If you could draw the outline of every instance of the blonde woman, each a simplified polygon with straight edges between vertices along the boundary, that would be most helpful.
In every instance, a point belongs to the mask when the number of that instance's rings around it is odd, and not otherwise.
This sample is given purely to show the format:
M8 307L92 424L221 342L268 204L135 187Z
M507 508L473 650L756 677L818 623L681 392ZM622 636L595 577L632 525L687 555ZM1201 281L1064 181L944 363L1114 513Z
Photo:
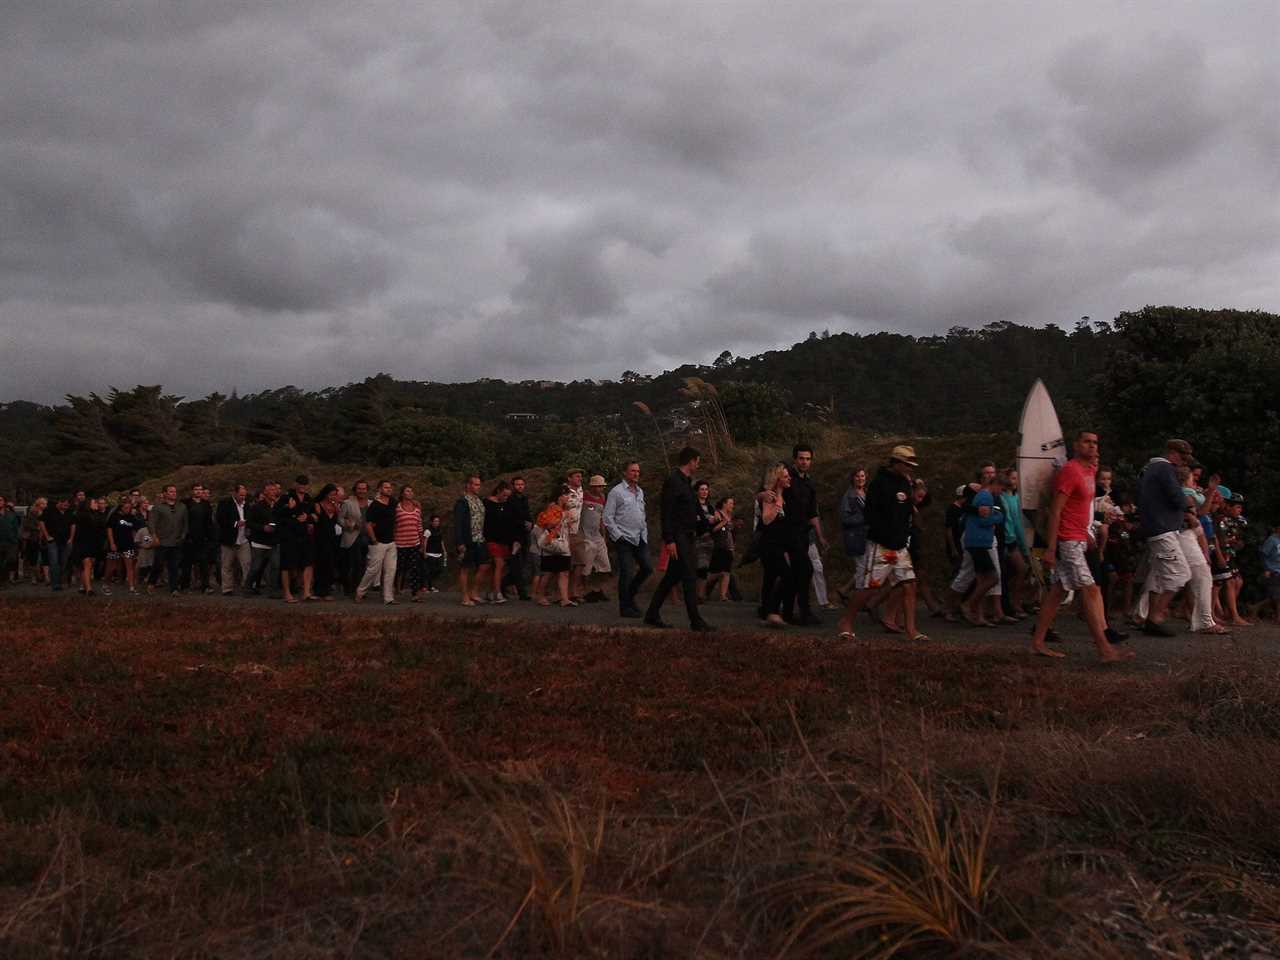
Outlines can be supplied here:
M764 493L773 495L760 499L760 553L763 569L760 616L771 627L781 629L785 623L781 615L783 599L793 587L792 572L788 556L790 538L785 519L784 492L791 486L791 476L786 464L779 462L771 467L767 474L762 488Z

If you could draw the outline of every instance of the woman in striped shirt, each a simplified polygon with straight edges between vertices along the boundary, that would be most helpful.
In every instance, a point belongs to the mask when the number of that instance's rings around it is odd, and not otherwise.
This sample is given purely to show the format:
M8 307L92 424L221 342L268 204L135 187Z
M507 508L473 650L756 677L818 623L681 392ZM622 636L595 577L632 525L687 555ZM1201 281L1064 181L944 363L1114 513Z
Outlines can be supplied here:
M414 498L414 489L406 484L401 488L396 508L395 533L395 543L397 550L397 576L401 581L401 586L408 585L413 602L421 602L423 598L421 592L421 567L423 536L423 522L421 505Z

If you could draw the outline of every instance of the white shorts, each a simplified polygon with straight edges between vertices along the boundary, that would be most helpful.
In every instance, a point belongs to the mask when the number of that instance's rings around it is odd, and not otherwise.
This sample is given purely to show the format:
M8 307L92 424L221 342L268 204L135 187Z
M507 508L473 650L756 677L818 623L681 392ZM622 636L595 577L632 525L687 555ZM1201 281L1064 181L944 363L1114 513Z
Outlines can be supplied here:
M1058 541L1052 582L1059 584L1065 589L1074 591L1083 589L1095 583L1086 559L1086 554L1088 545L1086 541Z
M1178 531L1172 531L1147 539L1148 574L1144 586L1145 592L1174 592L1185 586L1191 580L1191 571L1181 547Z
M960 569L950 586L951 590L962 595L967 593L974 582L977 574L973 557L966 547ZM1001 567L998 546L994 542L987 550L997 577L995 584L988 591L986 596L1002 596L1002 590L1000 577Z
M889 549L868 541L862 560L856 571L856 589L877 589L881 587L915 580L915 573L907 548L897 549Z

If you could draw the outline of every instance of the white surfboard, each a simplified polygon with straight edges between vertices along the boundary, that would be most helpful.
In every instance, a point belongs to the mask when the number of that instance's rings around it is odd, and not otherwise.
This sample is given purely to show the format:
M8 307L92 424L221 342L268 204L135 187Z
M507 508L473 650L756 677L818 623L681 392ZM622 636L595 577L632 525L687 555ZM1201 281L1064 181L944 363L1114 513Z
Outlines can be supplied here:
M1022 411L1019 430L1018 467L1020 478L1021 502L1025 511L1034 511L1047 505L1047 495L1050 481L1055 471L1066 463L1068 455L1062 428L1047 389L1041 380L1037 379L1029 391Z

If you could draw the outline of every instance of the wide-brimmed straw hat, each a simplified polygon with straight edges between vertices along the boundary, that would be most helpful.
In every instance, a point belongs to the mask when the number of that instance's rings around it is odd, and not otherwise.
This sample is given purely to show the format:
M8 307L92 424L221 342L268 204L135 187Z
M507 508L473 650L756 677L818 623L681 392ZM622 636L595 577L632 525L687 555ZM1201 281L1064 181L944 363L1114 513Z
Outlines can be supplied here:
M910 466L914 467L919 466L916 457L916 453L913 447L908 445L898 445L893 448L890 455L891 459L903 462Z

